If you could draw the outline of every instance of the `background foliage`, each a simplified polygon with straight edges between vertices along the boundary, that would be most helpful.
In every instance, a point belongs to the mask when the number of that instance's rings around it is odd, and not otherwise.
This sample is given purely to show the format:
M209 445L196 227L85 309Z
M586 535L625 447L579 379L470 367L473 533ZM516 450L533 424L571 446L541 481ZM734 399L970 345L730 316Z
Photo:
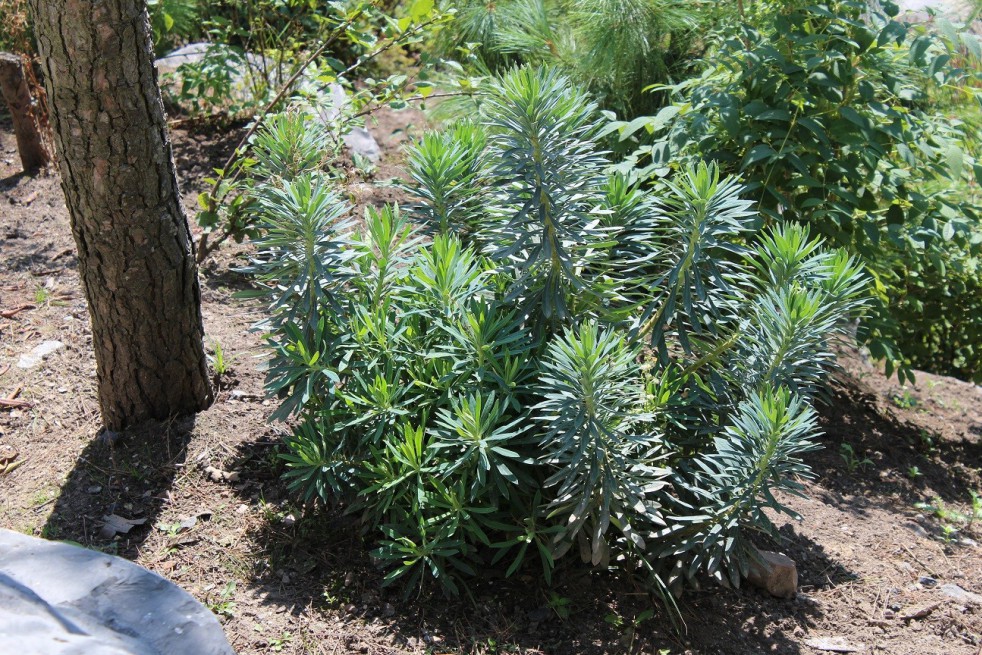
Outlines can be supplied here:
M655 115L619 125L622 138L654 133L625 165L640 166L641 175L663 177L695 160L709 159L742 178L766 222L789 220L806 223L831 242L861 257L876 278L877 302L874 311L863 320L861 335L874 357L887 359L888 372L899 366L901 377L909 376L909 365L976 378L982 373L979 331L978 258L982 241L977 200L982 169L976 161L978 112L975 78L980 52L979 39L939 20L939 33L906 25L885 14L868 14L865 2L848 0L818 4L802 2L754 2L744 21L734 22L711 58L714 64L701 75L671 87L678 101ZM893 3L882 3L890 15L897 13Z
M470 71L501 73L518 63L544 65L558 68L592 92L604 107L626 116L657 110L665 100L665 95L643 92L648 85L681 80L693 71L704 49L708 34L737 8L730 3L670 0L504 0L500 2L468 0L456 3L457 19L441 36L440 43L445 55L471 63Z

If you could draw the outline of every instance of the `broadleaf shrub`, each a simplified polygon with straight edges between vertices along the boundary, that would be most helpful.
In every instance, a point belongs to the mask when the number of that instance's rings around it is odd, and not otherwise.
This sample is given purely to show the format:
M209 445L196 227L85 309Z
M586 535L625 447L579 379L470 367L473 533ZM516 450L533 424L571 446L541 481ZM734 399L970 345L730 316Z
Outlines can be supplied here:
M898 369L901 378L910 377L912 365L971 378L982 375L982 361L977 318L982 312L976 285L982 234L977 192L982 170L969 146L975 127L949 115L935 102L939 93L957 94L976 106L977 93L970 62L980 54L979 37L947 27L947 36L899 22L887 14L870 12L869 3L859 0L835 0L823 3L765 1L749 4L746 19L734 22L702 75L673 86L677 101L654 116L616 125L623 139L638 138L643 145L621 167L645 178L671 177L697 161L714 161L728 174L739 175L764 222L800 221L832 244L860 257L876 280L876 303L860 324L860 335L876 359L885 359L888 372ZM897 7L888 1L882 5L895 17Z
M635 570L670 602L670 591L701 575L738 585L754 553L744 532L772 529L763 509L783 510L777 491L799 492L809 473L800 455L815 447L818 430L811 404L832 362L829 342L864 304L864 275L851 257L824 248L802 227L780 225L752 234L755 218L737 183L705 164L685 171L661 198L617 175L596 142L602 121L594 103L559 74L525 68L509 72L493 91L485 115L422 140L408 158L417 206L369 209L360 230L338 221L344 203L330 204L332 181L324 176L279 177L258 189L255 275L270 301L268 390L284 400L275 416L292 419L295 429L286 442L287 481L298 495L355 512L379 541L373 557L387 570L384 583L403 582L408 592L431 579L451 594L483 567L499 564L508 575L534 562L548 581L560 558L573 551L595 566Z

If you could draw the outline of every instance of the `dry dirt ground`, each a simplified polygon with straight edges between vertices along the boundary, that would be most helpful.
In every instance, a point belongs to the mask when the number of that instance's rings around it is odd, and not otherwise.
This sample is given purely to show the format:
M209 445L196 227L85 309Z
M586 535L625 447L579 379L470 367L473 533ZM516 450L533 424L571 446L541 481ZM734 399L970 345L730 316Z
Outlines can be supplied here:
M753 589L727 590L711 587L686 594L681 601L686 630L674 633L662 611L645 616L653 602L633 580L569 565L558 571L553 589L541 587L531 578L482 580L471 598L410 597L380 586L381 576L367 555L371 547L351 518L324 512L307 516L284 492L276 452L282 429L265 421L272 407L262 396L261 343L249 329L262 310L232 296L248 283L231 270L241 258L242 247L227 247L201 271L208 348L220 345L229 370L216 378L220 388L214 407L196 417L149 426L111 447L93 440L99 429L88 318L58 177L22 177L8 123L0 122L0 405L0 526L29 534L74 542L132 559L183 586L220 616L232 644L239 653L484 653L813 654L834 646L857 653L908 655L982 655L982 607L944 594L954 586L982 595L982 506L973 524L970 491L982 492L982 388L955 380L922 373L914 386L902 388L854 353L844 353L844 368L823 411L824 449L808 459L818 478L807 486L809 499L786 499L805 522L782 521L780 548L799 563L800 589L795 600L778 600ZM232 149L238 130L174 130L175 154L189 209L205 175ZM375 177L384 178L397 170L396 146L408 136L397 118L387 117L376 130L388 158ZM18 358L46 339L65 344L35 369L18 368ZM378 203L394 196L364 183L353 188L358 204ZM110 514L137 522L127 534L109 535L101 525Z

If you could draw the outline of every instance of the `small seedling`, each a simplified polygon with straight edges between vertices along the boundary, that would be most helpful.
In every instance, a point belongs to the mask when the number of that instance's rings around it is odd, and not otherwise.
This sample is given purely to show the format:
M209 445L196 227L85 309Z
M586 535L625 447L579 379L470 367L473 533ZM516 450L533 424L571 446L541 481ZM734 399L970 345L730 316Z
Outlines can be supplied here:
M933 453L936 449L935 440L935 436L927 430L921 429L918 434L919 436L919 445L921 450L928 453Z
M161 522L156 525L157 529L163 532L171 539L177 537L181 531L181 522L177 522L170 524Z
M226 375L230 369L230 358L226 358L222 346L218 341L214 341L212 345L212 354L208 357L216 374L220 377Z
M234 595L236 587L236 581L230 581L220 593L217 599L211 600L206 598L206 605L211 612L217 616L229 619L234 617L234 612L236 608L236 604L229 599Z
M950 544L954 540L957 535L959 531L955 526L948 524L943 524L941 527L942 534L942 538L945 544Z
M282 652L283 648L291 642L293 637L291 632L285 632L278 638L270 639L269 644L270 648L275 652Z
M863 468L873 465L873 461L866 457L860 458L856 453L852 445L847 443L840 444L840 455L845 463L849 473L855 473L859 468Z
M35 304L39 305L43 305L47 303L50 298L50 291L46 288L40 285L36 290L34 296Z
M368 158L358 153L353 153L353 164L360 175L364 178L368 178L375 173L378 167Z
M622 642L626 647L628 653L633 652L637 629L646 621L654 615L654 609L648 609L643 611L634 618L628 621L623 617L615 613L611 613L605 616L605 621L623 633Z
M971 497L971 512L968 523L970 525L976 520L982 519L982 495L973 490L969 492Z
M568 619L570 615L570 609L571 601L569 598L559 595L551 591L548 606L554 611L559 619L564 620Z
M916 465L911 465L907 470L907 476L912 479L915 479L922 476L923 474Z
M902 393L894 394L891 399L898 408L905 409L914 409L919 403L916 397L912 394L910 390L905 388Z

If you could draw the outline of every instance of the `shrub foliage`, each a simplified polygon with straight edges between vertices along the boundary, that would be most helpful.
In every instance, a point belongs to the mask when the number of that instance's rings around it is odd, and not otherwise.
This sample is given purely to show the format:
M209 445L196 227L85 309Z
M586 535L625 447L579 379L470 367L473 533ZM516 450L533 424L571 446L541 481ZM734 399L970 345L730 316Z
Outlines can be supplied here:
M869 3L859 0L816 2L755 2L745 20L734 22L703 75L674 86L678 101L656 115L620 124L622 138L649 132L654 134L626 165L639 166L643 175L665 176L698 160L713 160L726 172L740 175L765 222L794 221L806 224L832 244L860 257L877 280L875 309L864 319L861 331L875 357L887 360L888 372L899 366L902 378L910 375L909 364L968 377L982 376L982 351L979 347L978 257L982 249L979 207L967 189L978 189L982 170L969 149L976 127L946 115L936 100L945 93L964 98L960 106L977 105L972 73L958 64L978 59L982 52L976 35L959 33L949 23L937 34L899 22L887 14L869 13ZM895 17L897 6L885 1L884 9Z
M522 68L506 74L477 118L423 138L408 158L416 207L370 209L358 227L342 218L350 213L329 179L318 172L274 175L255 192L258 255L250 269L270 302L268 390L283 399L275 416L296 426L286 445L287 479L304 500L340 506L359 516L378 541L374 554L390 582L403 581L409 591L432 579L451 594L479 570L497 563L510 575L524 566L539 566L546 579L570 550L595 566L631 569L665 594L702 575L738 585L753 555L745 532L772 529L764 509L788 512L777 492L799 493L809 473L800 456L816 446L817 426L811 404L832 361L828 343L864 303L864 276L853 258L822 248L805 227L776 225L762 232L740 185L704 164L681 171L661 198L617 175L596 142L602 126L595 104L559 74Z

